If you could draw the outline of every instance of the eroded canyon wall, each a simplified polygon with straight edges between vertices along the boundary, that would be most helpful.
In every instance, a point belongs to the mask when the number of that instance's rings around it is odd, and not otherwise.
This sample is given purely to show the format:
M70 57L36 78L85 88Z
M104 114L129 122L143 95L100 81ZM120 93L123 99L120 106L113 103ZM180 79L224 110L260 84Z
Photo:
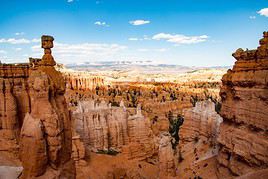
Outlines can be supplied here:
M215 110L215 105L212 101L208 100L204 101L201 101L196 103L195 107L189 109L185 109L184 112L184 122L179 132L180 140L180 145L183 146L191 142L195 142L197 143L200 139L200 141L208 143L212 145L216 145L217 138L219 133L219 128L221 121L222 123L222 119L220 116Z
M84 72L70 71L70 72L59 69L61 71L63 71L63 74L66 81L66 87L71 90L85 90L83 91L90 90L95 90L96 88L104 86L104 79L100 77L95 75L91 75L86 72Z
M26 89L28 85L27 81L29 70L29 66L26 64L22 64L18 66L10 65L6 64L2 64L0 67L0 127L0 151L4 152L14 157L18 157L19 145L19 139L20 129L22 125L25 114L30 111L30 101L28 93Z
M127 111L122 101L120 107L113 107L102 101L99 103L93 100L85 101L79 102L77 110L73 112L74 126L76 132L81 138L87 147L92 151L96 152L109 151L113 151L122 152L127 155L129 159L138 158L143 159L152 155L154 151L153 138L152 132L149 125L149 121L141 114L141 109L138 107L136 115L130 115Z
M53 45L53 37L49 36L42 36L42 48L44 48L44 54L42 59L30 59L30 64L1 64L0 69L0 94L1 98L0 115L1 127L0 131L1 137L1 141L0 150L14 154L15 158L19 155L22 162L23 170L21 178L63 178L74 178L74 166L71 159L72 145L71 121L64 95L65 91L65 82L61 73L55 70L55 62L51 52Z
M235 175L241 175L268 167L268 136L267 132L268 128L268 32L264 32L263 39L260 40L260 45L257 50L246 50L238 49L233 55L236 60L232 70L230 70L223 76L222 81L223 85L221 88L220 94L222 99L222 108L220 113L223 118L223 122L220 127L220 134L218 140L220 144L220 150L218 158L219 165L227 168Z

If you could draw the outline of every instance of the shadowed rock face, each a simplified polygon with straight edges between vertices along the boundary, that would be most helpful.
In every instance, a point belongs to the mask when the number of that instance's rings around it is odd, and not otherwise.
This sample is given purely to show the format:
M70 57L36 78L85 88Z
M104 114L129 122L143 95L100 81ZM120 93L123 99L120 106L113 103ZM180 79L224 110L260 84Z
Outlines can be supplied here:
M229 70L222 78L223 85L220 93L222 100L222 106L221 115L223 118L223 122L220 127L220 134L218 140L221 145L220 151L218 157L218 162L223 166L228 168L234 175L241 175L258 170L263 168L267 168L268 164L268 142L267 138L268 122L268 32L264 32L263 39L260 40L260 45L257 50L246 50L238 49L233 55L237 60L232 70Z
M0 119L1 123L0 134L4 136L0 141L7 145L5 150L15 152L15 157L17 157L19 152L22 163L24 169L20 178L32 178L37 177L58 178L63 177L70 178L74 178L74 167L71 159L72 145L71 122L67 106L64 95L65 91L65 82L63 77L60 72L56 71L54 67L55 62L51 54L51 49L53 46L53 37L49 36L42 36L42 46L45 50L45 54L42 59L30 59L30 64L6 65L4 64L0 66L0 95L1 99L0 110ZM0 150L4 147L0 144Z

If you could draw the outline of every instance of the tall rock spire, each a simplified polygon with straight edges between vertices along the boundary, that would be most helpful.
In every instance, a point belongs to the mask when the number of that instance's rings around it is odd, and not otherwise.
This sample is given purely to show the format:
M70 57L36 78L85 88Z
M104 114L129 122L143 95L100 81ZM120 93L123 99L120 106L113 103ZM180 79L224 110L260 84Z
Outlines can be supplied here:
M44 50L44 54L42 58L41 65L50 66L55 66L56 64L56 63L52 55L51 47L52 49L54 45L53 44L54 38L52 36L44 35L41 37L42 43L42 47Z

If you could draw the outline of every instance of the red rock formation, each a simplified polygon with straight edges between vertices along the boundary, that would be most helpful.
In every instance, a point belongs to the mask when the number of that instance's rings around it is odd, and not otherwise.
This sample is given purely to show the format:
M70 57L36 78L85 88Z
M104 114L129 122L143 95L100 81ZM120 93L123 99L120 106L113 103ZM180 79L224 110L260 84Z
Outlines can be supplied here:
M1 124L0 131L0 149L1 151L5 151L10 154L12 154L17 157L18 151L18 146L19 130L20 130L19 126L19 122L17 114L17 105L16 100L13 94L12 93L12 87L9 80L0 79L0 99L1 97L0 106L0 126Z
M158 151L159 159L159 177L160 179L164 179L168 177L174 177L176 176L176 172L175 157L174 151L172 148L171 140L172 138L169 133L165 132L160 135L159 153Z
M238 49L233 55L237 61L235 63L232 70L228 70L227 74L224 75L222 79L223 85L220 93L222 100L221 116L223 117L223 122L220 128L220 133L218 141L221 145L220 151L218 157L218 161L220 165L226 167L235 175L241 175L268 167L268 137L267 133L268 127L268 60L268 32L264 32L264 37L260 41L260 45L257 50L246 50Z
M66 85L67 89L74 90L95 90L97 86L98 87L101 87L105 85L104 83L104 79L98 76L92 75L88 73L84 72L73 71L69 71L65 69L61 68L59 68L59 72L60 70L63 74L66 81Z
M83 142L82 141L79 135L77 135L72 137L72 157L75 162L76 166L82 166L87 165L87 164L86 160L85 160L87 156L86 153L86 149Z
M0 106L0 121L1 125L0 132L0 150L5 150L11 152L18 152L18 143L20 143L20 156L22 163L24 169L21 178L31 178L38 177L57 178L61 177L74 178L74 169L71 158L72 146L71 123L67 106L64 96L65 90L65 82L63 77L60 72L56 71L54 67L55 62L51 54L51 49L53 46L53 37L49 36L42 36L42 44L45 54L42 59L30 59L30 64L25 64L11 65L1 64L0 69L0 95L1 99Z
M154 153L154 146L155 148L154 137L152 131L150 127L148 119L143 116L141 112L141 108L139 104L135 115L128 117L126 131L127 129L128 137L129 141L127 146L124 149L124 153L127 153L129 159L145 159L148 157L152 156Z
M137 115L130 116L121 102L121 107L113 107L109 106L103 101L98 104L92 100L90 101L79 102L78 109L74 112L73 117L75 121L75 127L76 131L81 137L86 145L94 152L111 150L120 151L127 155L129 159L144 159L150 156L154 153L153 135L148 122L141 113L140 107L137 111Z
M197 142L200 140L204 142L209 143L213 145L216 144L217 140L217 135L218 137L220 123L222 122L222 118L220 116L215 110L215 105L213 102L209 101L200 101L202 102L197 102L195 107L188 109L184 110L184 122L179 131L180 140L180 144L182 147L188 143L191 142Z
M190 108L184 110L184 121L182 125L179 130L179 146L177 150L179 150L178 177L181 178L196 178L199 176L203 178L216 178L216 156L218 153L218 148L217 139L219 132L219 127L222 120L220 116L215 110L215 104L209 100L204 101L196 102L195 107Z
M18 157L18 145L19 133L25 114L30 111L29 102L29 97L26 89L27 87L27 80L29 72L29 64L21 64L17 65L9 64L1 64L0 67L0 127L0 151L4 151L8 154L16 158Z

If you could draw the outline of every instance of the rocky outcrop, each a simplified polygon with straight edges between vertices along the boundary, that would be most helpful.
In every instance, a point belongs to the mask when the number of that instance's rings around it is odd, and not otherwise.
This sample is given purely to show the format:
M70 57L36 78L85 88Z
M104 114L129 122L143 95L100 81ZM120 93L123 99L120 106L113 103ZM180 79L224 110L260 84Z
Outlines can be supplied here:
M222 118L220 116L215 110L215 105L212 101L208 100L207 101L203 101L199 102L196 103L195 107L188 109L184 110L184 122L180 129L179 133L180 139L180 145L182 146L190 142L197 142L200 140L210 144L215 145L218 137L220 123L222 122Z
M84 91L89 90L94 90L99 87L103 87L105 84L104 80L102 77L94 75L92 75L86 72L78 71L67 70L67 69L61 67L61 68L57 69L62 72L66 81L66 88L72 90L80 90Z
M227 74L223 76L222 81L223 85L220 93L222 100L222 108L220 113L223 118L223 122L220 127L220 134L218 140L221 146L218 158L219 165L226 167L235 175L244 175L244 174L268 167L268 137L267 133L268 127L268 89L268 32L264 32L264 37L260 41L260 45L257 50L246 50L238 49L233 55L236 60L232 70L228 70Z
M159 161L159 178L162 179L166 178L167 177L175 177L176 175L175 154L174 151L172 147L172 143L171 142L172 138L168 132L163 132L165 133L161 133L160 138L159 149L158 153Z
M86 146L92 151L97 152L102 151L106 151L111 150L127 154L129 159L137 158L139 159L143 159L152 155L154 151L153 138L152 132L146 119L141 113L140 106L138 109L136 115L130 115L122 103L120 107L112 107L108 105L103 101L99 103L92 100L88 100L90 101L79 102L78 109L74 112L73 117L75 121L75 130L81 137Z
M72 137L72 157L75 162L76 166L79 165L77 166L82 166L87 165L86 159L87 155L86 154L86 149L83 142L82 141L79 135L76 135Z
M124 148L124 152L128 154L128 159L144 159L153 155L154 153L154 139L152 131L150 127L149 122L142 114L140 105L138 105L137 109L136 114L128 117L127 124L127 128L126 128L128 135L128 142L129 144L125 147Z
M26 90L27 86L27 81L29 70L28 72L29 66L26 64L15 65L5 64L1 64L0 67L0 127L0 151L4 152L14 157L18 157L18 151L19 133L25 114L30 111L29 98L28 94Z
M55 70L54 65L56 64L50 50L53 46L53 37L49 36L42 36L42 45L45 53L42 59L30 59L30 64L21 64L11 65L1 64L0 69L0 95L1 99L0 106L0 120L1 126L0 131L1 139L0 150L12 151L13 152L19 151L23 167L21 178L33 178L37 177L46 178L59 178L63 177L70 178L74 178L74 167L71 160L72 144L71 123L66 101L64 97L65 89L65 82L61 73ZM2 142L8 145L2 147Z
M46 166L48 162L48 155L46 149L46 142L44 134L44 127L40 119L35 119L29 114L27 114L24 121L21 132L21 144L20 148L21 152L20 154L21 156L21 160L23 164L24 171L23 174L23 178L27 178L36 177L44 174L46 170Z

